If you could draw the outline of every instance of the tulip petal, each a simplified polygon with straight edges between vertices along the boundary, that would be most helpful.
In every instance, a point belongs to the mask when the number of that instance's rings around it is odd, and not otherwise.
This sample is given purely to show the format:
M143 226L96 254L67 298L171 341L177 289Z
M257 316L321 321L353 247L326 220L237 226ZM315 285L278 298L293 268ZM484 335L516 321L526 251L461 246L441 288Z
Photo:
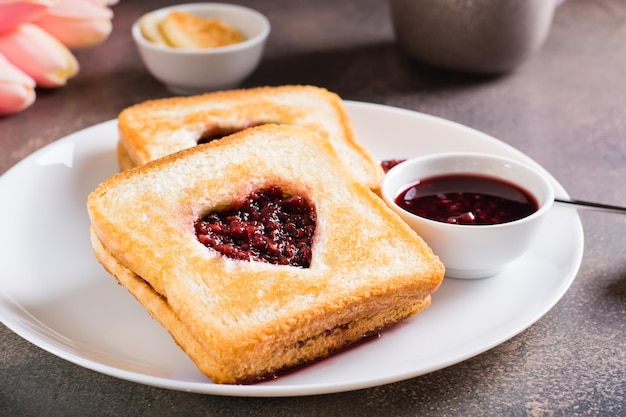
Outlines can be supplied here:
M35 90L35 81L12 64L0 53L0 115L6 115L16 113L23 110L28 107L34 102L36 97Z
M92 46L102 42L108 37L112 30L112 21L113 14L110 9L93 3L89 0L59 0L56 4L49 8L47 12L41 17L34 22L52 35L69 48L80 48Z
M54 2L54 0L35 0L27 1L5 0L0 0L0 34L7 32L12 30L20 24L34 19L46 11Z
M38 86L45 87L57 87L65 85L68 79L76 75L79 69L79 64L67 47L35 24L23 23L14 31L0 37L0 52L17 67L34 79Z
M95 4L102 6L111 6L116 4L120 1L118 0L85 0Z
M111 19L113 16L113 12L108 8L88 0L58 0L48 9L47 14L56 15L66 17L71 17L79 19L96 19L100 18Z
M112 22L109 20L89 20L69 19L61 18L56 16L46 15L36 21L36 24L56 38L67 47L71 49L75 49L88 47L96 45L107 39L112 30Z
M7 84L0 82L0 115L7 115L16 113L22 111L32 105L36 97L34 90L18 84Z

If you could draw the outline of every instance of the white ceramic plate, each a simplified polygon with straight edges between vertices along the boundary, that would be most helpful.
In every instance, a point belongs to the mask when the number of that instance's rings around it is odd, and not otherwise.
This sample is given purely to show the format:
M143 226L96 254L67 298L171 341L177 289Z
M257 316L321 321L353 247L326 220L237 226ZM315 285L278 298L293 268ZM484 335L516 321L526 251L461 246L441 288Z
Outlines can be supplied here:
M168 335L92 256L88 230L89 222L85 205L87 194L117 169L115 150L117 138L116 121L109 121L78 132L55 142L29 156L0 177L0 254L0 319L8 328L39 347L81 366L123 379L165 388L221 395L244 396L288 396L320 394L358 389L407 379L452 365L492 348L522 331L548 312L568 289L578 270L583 252L583 234L580 220L575 210L555 207L533 249L499 276L481 280L445 280L426 311L386 332L382 337L272 381L250 386L216 385L205 378ZM468 150L495 153L537 165L517 150L491 137L461 125L415 112L373 104L346 102L347 107L360 140L380 159L403 158L431 152ZM566 195L565 190L554 180L558 195Z

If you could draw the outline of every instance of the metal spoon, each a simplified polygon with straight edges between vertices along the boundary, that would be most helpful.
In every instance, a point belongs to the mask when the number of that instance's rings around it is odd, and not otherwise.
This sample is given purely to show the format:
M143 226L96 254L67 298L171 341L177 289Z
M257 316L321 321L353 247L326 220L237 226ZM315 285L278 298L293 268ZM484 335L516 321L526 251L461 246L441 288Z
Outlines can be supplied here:
M615 206L599 203L592 202L573 199L555 198L555 203L572 206L583 209L594 210L613 213L622 214L626 214L626 207Z

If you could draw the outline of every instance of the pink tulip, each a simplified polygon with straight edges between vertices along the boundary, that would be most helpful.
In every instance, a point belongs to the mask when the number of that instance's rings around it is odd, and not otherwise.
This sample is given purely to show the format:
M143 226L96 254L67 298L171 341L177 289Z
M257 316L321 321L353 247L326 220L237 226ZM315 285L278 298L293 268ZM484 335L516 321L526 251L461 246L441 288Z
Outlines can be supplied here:
M116 4L119 0L0 0L0 114L8 114L18 112L31 105L35 99L35 87L61 87L79 71L79 64L69 48L75 48L91 46L101 42L108 37L112 29L111 21L113 14L108 6Z
M5 0L0 0L0 36L5 33L13 29L23 22L32 20L42 14L53 4L55 0L33 0L27 1Z
M74 76L80 68L76 59L65 45L36 25L29 23L22 23L13 31L0 36L0 52L13 64L35 80L38 86L47 87L57 87L65 85L68 79Z
M59 0L48 9L35 23L68 47L72 49L92 46L100 43L108 37L112 29L112 11L103 4L103 0Z
M86 1L102 6L109 6L117 4L120 1L118 0L86 0Z
M0 53L0 115L5 115L15 113L23 110L31 105L34 101L36 96L35 91L35 81L12 64Z

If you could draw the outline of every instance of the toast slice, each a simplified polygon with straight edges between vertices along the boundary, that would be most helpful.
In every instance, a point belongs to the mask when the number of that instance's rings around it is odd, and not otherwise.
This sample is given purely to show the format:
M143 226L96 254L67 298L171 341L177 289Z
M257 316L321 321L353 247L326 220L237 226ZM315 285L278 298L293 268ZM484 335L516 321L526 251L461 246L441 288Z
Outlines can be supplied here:
M291 125L264 125L239 132L222 139L185 150L112 176L89 195L87 204L91 222L91 237L96 258L170 333L176 342L214 383L243 384L258 382L325 357L370 337L426 308L443 278L444 267L425 242L370 190L358 183L342 165L329 142L310 130ZM307 266L282 265L258 260L235 259L225 254L216 246L205 246L197 236L196 222L209 213L222 212L247 199L253 192L277 185L287 197L297 197L307 202L315 219L310 262Z
M289 85L291 86L265 87L223 91L188 97L177 97L154 100L138 104L123 110L119 116L119 129L118 160L121 168L126 169L196 145L200 142L209 140L253 126L271 123L296 125L309 128L328 140L358 181L373 190L379 190L384 173L377 160L356 139L347 113L339 96L325 89L312 86Z

